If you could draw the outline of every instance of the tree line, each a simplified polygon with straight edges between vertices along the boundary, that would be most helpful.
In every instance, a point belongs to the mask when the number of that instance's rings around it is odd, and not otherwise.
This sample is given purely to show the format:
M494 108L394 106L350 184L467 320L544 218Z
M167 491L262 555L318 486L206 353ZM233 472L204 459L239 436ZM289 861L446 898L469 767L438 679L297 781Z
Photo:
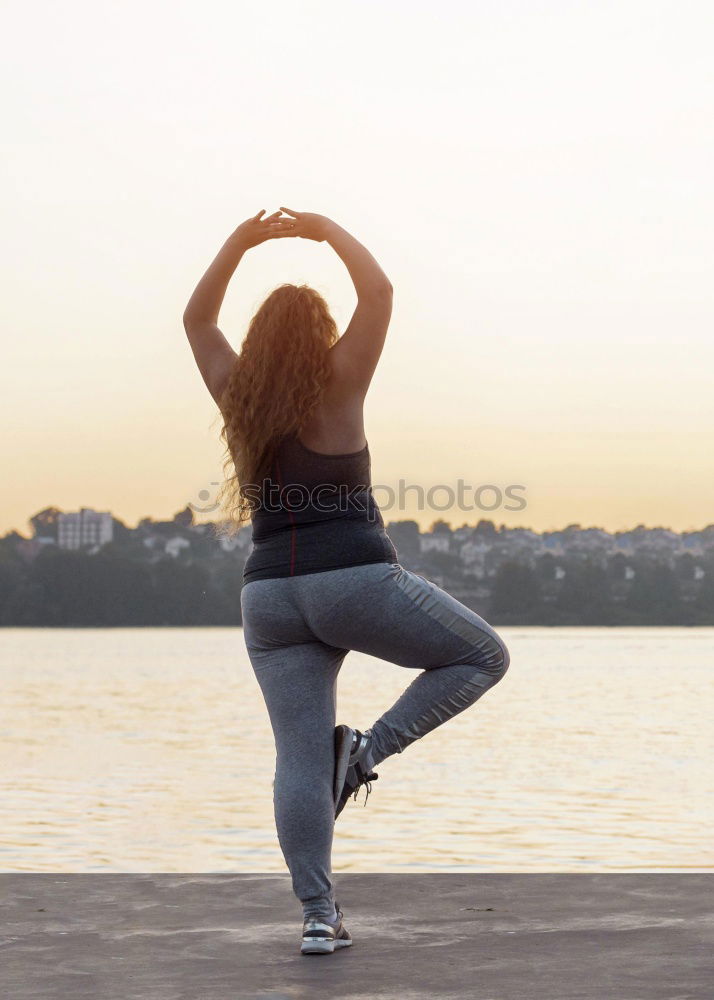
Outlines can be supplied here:
M79 627L241 625L240 596L245 555L238 553L208 553L148 558L142 549L111 542L93 554L46 545L32 560L24 559L5 538L0 541L0 626ZM629 557L588 555L555 560L547 554L534 561L504 560L488 579L487 587L467 575L454 561L434 552L420 559L399 552L402 565L433 579L495 625L714 625L714 553L704 560L705 573L695 578L693 560L685 555L674 564L648 555Z

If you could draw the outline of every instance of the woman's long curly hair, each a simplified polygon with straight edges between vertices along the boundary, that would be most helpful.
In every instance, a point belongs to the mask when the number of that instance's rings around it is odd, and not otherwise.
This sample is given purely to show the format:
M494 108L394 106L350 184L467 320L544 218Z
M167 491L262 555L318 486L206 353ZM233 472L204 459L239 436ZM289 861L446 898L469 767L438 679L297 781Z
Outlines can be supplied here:
M219 402L224 423L220 435L226 448L223 464L224 478L217 498L227 519L219 526L219 533L229 537L235 535L242 525L250 519L252 510L251 489L245 494L246 487L259 485L268 474L276 447L282 437L290 433L300 433L321 397L330 371L329 350L338 338L336 324L322 295L309 286L283 283L269 294L252 318L245 338Z

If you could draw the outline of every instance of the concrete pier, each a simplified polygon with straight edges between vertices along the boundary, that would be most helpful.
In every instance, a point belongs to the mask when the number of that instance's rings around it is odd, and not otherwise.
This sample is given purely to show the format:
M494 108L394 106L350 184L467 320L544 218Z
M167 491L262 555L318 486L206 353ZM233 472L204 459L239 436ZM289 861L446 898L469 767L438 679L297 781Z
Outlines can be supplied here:
M282 1000L352 1000L445 998L460 1000L710 1000L714 995L714 876L707 874L335 874L336 894L354 945L325 956L302 956L299 951L302 911L292 892L288 874L11 874L0 875L0 977L7 1000L135 1000Z

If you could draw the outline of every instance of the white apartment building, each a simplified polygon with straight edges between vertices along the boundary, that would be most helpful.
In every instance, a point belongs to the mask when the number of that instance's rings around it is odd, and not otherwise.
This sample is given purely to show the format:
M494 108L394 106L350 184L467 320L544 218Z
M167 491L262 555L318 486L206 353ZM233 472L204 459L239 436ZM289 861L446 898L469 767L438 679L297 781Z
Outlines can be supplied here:
M112 516L110 512L98 512L90 508L82 507L79 512L60 513L57 518L58 540L59 547L65 549L78 549L85 546L100 546L112 540L113 534L113 527Z
M450 534L442 533L429 533L420 535L420 551L423 553L434 550L441 552L449 552L450 546Z

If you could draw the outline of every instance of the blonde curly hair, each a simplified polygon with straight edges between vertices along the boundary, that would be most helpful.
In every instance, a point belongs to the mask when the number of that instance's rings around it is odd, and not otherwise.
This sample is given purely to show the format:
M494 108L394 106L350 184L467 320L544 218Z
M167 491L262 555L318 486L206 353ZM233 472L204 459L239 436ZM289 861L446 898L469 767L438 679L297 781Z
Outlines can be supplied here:
M226 449L223 462L224 480L218 493L218 501L226 517L218 529L221 535L231 537L251 518L252 506L246 487L259 485L268 472L279 440L289 433L300 433L321 397L330 372L329 351L338 338L337 328L324 297L310 286L283 283L270 293L253 316L219 403L223 424L220 434Z

